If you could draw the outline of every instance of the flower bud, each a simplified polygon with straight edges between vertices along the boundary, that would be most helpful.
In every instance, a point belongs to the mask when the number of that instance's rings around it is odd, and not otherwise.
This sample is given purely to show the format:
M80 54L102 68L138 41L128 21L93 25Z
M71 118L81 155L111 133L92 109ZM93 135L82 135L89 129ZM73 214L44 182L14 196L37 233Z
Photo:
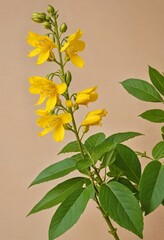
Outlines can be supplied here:
M46 20L48 21L52 18L50 16L46 16Z
M40 23L44 22L46 18L46 14L44 13L43 13L36 12L32 14L32 20L38 23Z
M47 12L52 15L55 13L55 10L53 6L49 5L48 4Z
M71 82L72 78L71 72L69 71L67 71L65 77L66 82L67 86L69 86Z
M49 22L45 21L44 20L43 26L47 29L51 29L51 24Z
M68 108L73 107L74 104L73 103L71 100L66 100L65 104L67 108L68 107L70 107Z
M67 31L67 25L64 23L62 23L60 27L60 32L63 33Z

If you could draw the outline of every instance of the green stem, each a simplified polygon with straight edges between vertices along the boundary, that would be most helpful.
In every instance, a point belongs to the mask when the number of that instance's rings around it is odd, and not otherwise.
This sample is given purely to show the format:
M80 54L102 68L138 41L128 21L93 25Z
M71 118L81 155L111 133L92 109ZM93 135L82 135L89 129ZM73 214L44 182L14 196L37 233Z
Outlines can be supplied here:
M99 184L93 176L93 175L90 169L90 177L93 184L95 188L96 192L95 196L95 200L98 206L98 207L102 214L109 228L109 233L112 234L115 240L119 240L119 238L117 234L117 229L114 228L109 218L105 213L99 202L98 197L98 189L96 185L104 183L96 167L93 164L92 168L93 168L95 173L99 180ZM61 52L60 53L61 48L60 37L57 23L55 18L55 30L54 34L55 34L58 47L59 61L61 70L62 78L65 82L65 76L64 65ZM71 108L70 109L69 111L72 117L72 122L73 130L75 134L79 147L82 157L85 158L85 156L82 145L81 139L80 139L74 116L74 114ZM68 101L69 98L69 93L67 89L67 92L65 96Z

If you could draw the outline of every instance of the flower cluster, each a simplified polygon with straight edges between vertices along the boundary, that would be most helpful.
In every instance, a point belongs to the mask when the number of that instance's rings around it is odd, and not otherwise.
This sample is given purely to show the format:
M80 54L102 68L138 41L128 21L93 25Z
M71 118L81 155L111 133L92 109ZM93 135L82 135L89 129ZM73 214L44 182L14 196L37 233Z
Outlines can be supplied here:
M40 118L36 121L38 125L43 128L43 131L39 133L39 136L43 136L53 130L53 137L55 141L62 141L64 138L65 130L77 131L76 124L74 118L74 112L80 108L80 105L88 106L89 102L93 102L98 99L97 86L85 89L76 93L70 94L69 88L72 78L70 71L65 72L64 66L70 61L77 67L81 68L84 67L84 60L79 56L79 52L82 52L85 48L85 42L79 39L84 35L80 29L73 34L69 36L62 37L67 30L67 26L64 22L59 29L57 22L58 15L52 6L49 5L48 10L49 15L42 13L33 13L32 20L38 23L43 23L44 27L51 32L45 35L40 35L30 31L26 41L35 48L29 52L28 56L31 57L38 56L37 64L42 64L47 61L50 62L54 62L61 68L53 73L48 74L46 77L40 76L33 76L28 79L31 85L29 89L30 93L39 95L39 98L36 104L37 105L45 103L45 109L41 109L36 111ZM104 109L100 109L89 112L78 128L84 127L83 133L88 131L90 126L101 125L102 119L107 113ZM55 79L60 79L58 84Z

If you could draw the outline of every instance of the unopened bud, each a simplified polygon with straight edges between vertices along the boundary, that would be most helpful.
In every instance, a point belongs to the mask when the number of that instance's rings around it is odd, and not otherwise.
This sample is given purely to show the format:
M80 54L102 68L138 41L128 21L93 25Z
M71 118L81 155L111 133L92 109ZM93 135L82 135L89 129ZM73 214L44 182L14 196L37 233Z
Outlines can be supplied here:
M47 29L51 29L51 24L49 22L45 21L43 24L43 26Z
M50 16L46 16L46 20L48 21L52 18Z
M68 108L73 107L74 104L73 103L71 100L66 100L65 104L67 108L68 107L70 107Z
M69 71L67 71L65 77L66 82L67 86L69 86L71 82L72 78L71 72Z
M60 32L63 33L67 31L67 25L64 23L62 23L60 27Z
M69 61L70 59L70 58L67 54L64 59L65 61Z
M53 6L49 5L48 4L47 12L52 15L55 13L55 10Z
M32 20L38 23L40 23L44 22L46 18L46 14L44 13L43 13L36 12L32 14Z

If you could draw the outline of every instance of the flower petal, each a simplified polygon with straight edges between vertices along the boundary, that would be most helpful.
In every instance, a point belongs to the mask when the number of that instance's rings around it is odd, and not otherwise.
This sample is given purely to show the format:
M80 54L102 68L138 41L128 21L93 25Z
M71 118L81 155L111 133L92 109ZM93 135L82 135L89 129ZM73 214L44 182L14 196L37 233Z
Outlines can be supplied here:
M41 94L39 99L35 105L40 105L41 104L46 100L47 96Z
M40 54L41 50L39 48L35 48L35 49L29 52L28 57L33 57L39 54Z
M49 99L47 100L46 107L47 112L48 111L54 108L56 104L57 100L57 96L55 95L52 96L54 97L49 97Z
M62 94L66 91L67 85L64 83L60 83L62 84L56 84L56 86L58 94Z
M57 117L60 117L61 121L63 125L68 123L72 121L72 118L70 113L65 113L61 114Z
M69 56L72 63L76 66L80 68L84 67L84 62L82 58L76 54L70 54Z
M88 104L90 100L90 96L87 94L79 94L78 96L77 94L76 101L77 104L82 104L87 105Z
M51 132L53 128L51 127L49 128L45 128L41 133L40 131L39 136L43 136L50 132L50 130Z
M98 115L88 115L84 120L81 125L83 126L98 125L99 125L101 121L101 117Z
M44 50L46 51L42 51L39 56L38 59L37 64L41 64L45 62L45 60L46 62L49 56L49 50Z
M53 135L54 140L58 142L63 140L64 139L65 131L64 127L63 127L62 123L60 123L55 127Z

